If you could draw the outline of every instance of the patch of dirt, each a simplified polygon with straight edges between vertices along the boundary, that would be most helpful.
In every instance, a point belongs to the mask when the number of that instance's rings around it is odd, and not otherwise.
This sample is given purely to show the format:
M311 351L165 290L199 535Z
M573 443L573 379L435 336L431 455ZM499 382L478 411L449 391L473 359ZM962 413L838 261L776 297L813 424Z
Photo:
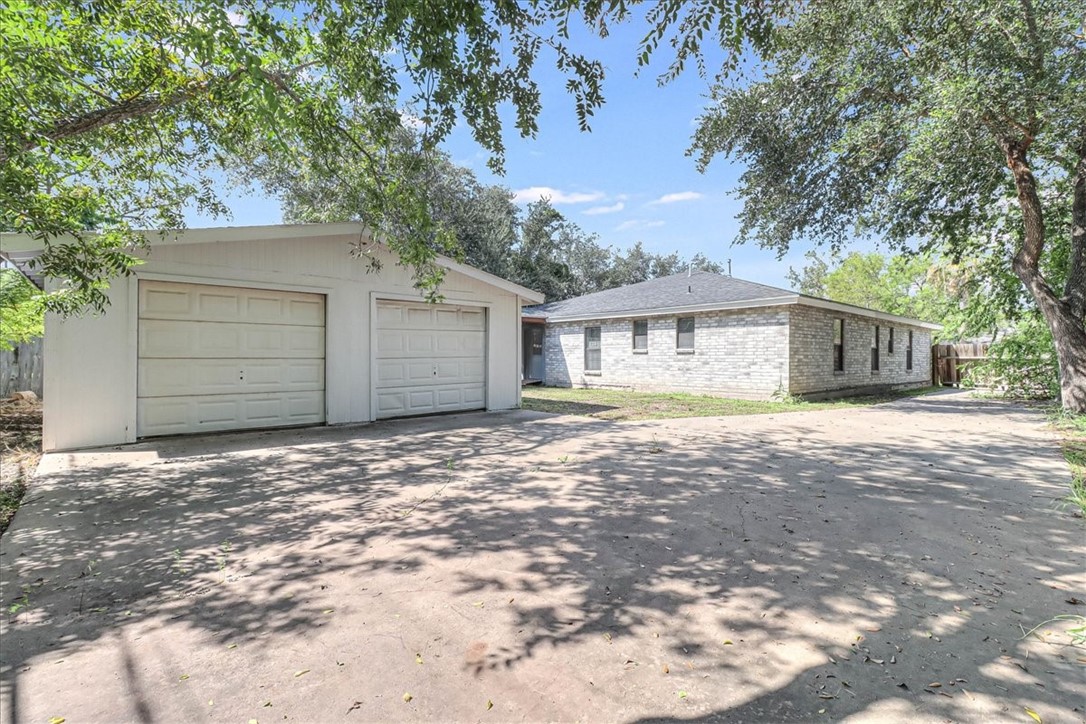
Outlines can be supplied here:
M41 457L42 427L42 410L40 402L28 402L20 400L0 400L0 533L6 530L17 509Z

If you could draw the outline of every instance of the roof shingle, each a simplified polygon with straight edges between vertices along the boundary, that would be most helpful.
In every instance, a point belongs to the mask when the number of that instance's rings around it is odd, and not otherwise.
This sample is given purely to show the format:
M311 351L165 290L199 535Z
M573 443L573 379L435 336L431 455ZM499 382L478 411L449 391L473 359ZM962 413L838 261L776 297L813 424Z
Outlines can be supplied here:
M678 308L710 306L716 304L731 306L741 302L761 303L773 299L795 300L795 292L705 271L685 272L590 294L567 300L524 308L525 314L559 318L593 318L656 313Z

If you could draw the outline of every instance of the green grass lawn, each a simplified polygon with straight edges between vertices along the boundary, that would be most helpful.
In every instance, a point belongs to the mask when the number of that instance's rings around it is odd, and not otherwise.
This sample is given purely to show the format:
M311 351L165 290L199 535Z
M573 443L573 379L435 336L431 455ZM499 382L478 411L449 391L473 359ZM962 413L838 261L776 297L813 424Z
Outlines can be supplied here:
M1061 438L1062 449L1071 471L1072 476L1069 495L1064 500L1077 515L1086 517L1086 415L1073 415L1054 410L1050 414L1054 427Z
M525 387L522 392L522 405L524 409L552 413L579 415L612 421L661 419L670 418L762 414L850 408L871 405L930 392L932 387L877 395L853 397L820 402L786 401L752 401L683 393L657 393L604 389Z

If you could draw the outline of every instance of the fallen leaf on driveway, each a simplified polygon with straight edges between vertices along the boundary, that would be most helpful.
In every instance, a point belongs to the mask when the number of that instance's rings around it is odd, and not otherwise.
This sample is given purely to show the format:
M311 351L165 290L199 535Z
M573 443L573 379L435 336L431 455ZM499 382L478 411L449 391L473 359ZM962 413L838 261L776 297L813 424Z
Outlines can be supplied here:
M404 693L403 698L404 702L408 702L412 701L413 697L410 693Z
M488 711L492 709L494 705L492 701L493 700L488 699L486 703L486 708Z
M727 639L723 641L723 645L734 645L732 640L728 639Z
M415 660L417 664L422 665L424 662L421 653L416 653Z
M347 711L348 714L362 707L362 701L355 701Z
M178 679L182 681L187 680L190 678L188 674L182 674Z
M666 663L662 666L662 670L664 674L668 674L669 672L669 667Z
M679 691L678 694L678 698L683 699L687 698L688 694L686 691Z
M49 719L49 724L62 724L67 720L63 717L53 717Z
M1039 723L1042 723L1042 717L1030 708L1024 708L1025 712L1032 718Z
M304 669L296 672L295 671L294 677L297 678L302 676L310 672L310 669Z

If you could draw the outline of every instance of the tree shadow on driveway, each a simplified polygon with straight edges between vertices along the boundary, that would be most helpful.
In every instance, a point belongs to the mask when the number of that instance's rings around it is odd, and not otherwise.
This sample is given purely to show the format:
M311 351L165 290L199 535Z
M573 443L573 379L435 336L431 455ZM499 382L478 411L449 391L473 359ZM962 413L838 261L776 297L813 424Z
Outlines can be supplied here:
M498 719L610 719L810 720L820 718L1023 719L1026 707L1051 720L1081 717L1084 686L1078 656L1056 629L1019 641L1024 631L1056 614L1081 612L1083 557L1082 523L1050 509L1062 486L1060 461L1037 416L1022 408L949 398L916 398L873 409L627 424L514 413L141 444L112 454L88 455L46 477L3 541L3 602L27 604L5 622L2 658L6 722L79 711L89 720L201 718L213 700L216 714L255 719L274 691L274 714L309 720L340 718L354 705L357 719L480 718L491 699Z

